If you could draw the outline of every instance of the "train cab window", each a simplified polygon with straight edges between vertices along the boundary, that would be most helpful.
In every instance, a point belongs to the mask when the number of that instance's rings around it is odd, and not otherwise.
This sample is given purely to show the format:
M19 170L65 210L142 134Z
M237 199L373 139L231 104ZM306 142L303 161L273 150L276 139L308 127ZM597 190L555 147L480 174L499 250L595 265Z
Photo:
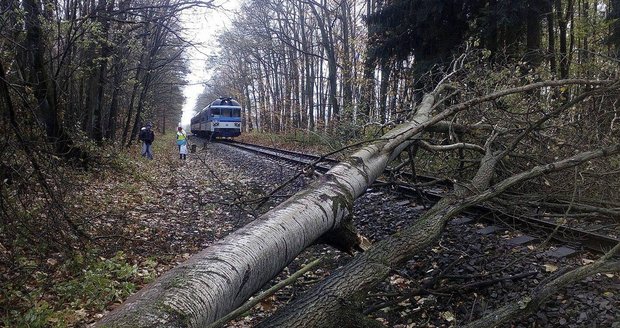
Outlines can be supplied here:
M222 116L225 117L231 117L231 110L228 108L223 108L221 111Z
M240 108L212 108L211 111L211 116L214 117L240 117Z

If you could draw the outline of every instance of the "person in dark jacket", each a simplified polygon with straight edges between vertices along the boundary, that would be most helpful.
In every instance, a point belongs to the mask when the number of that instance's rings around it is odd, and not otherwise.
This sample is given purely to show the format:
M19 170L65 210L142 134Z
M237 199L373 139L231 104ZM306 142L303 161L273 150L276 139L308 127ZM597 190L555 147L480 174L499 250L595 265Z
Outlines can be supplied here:
M154 133L151 129L151 124L147 122L146 126L141 129L139 136L139 138L142 142L142 157L146 157L150 160L154 159L153 158L152 151L152 147L151 147L155 137Z

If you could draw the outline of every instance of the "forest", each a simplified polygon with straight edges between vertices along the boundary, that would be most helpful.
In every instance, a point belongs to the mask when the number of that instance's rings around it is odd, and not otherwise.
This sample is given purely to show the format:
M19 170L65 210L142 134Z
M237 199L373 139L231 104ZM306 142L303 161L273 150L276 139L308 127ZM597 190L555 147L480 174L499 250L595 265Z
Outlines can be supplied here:
M436 241L447 221L467 207L486 202L516 210L525 205L557 204L568 216L604 215L607 225L616 225L620 216L620 135L619 130L620 0L242 0L234 13L224 13L219 0L2 0L0 10L0 112L0 322L7 327L84 326L98 321L104 312L115 310L98 325L124 327L148 310L154 321L142 325L206 326L234 310L284 269L299 253L334 228L348 225L351 204L390 165L403 170L426 172L454 183L454 191L426 212L418 223L362 252L356 236L344 249L355 254L351 263L305 297L295 301L264 322L263 326L337 326L343 313L357 319L361 315L337 300L341 298L355 304L358 294L385 280L388 273ZM191 51L205 46L194 42L182 19L187 12L229 14L232 22L208 43L216 49L203 64L210 74L196 103L196 113L217 96L232 96L242 104L242 134L315 146L325 153L349 151L333 174L276 207L292 210L264 211L253 225L227 237L231 244L270 222L291 222L300 213L329 222L304 238L309 242L287 251L275 267L255 267L248 276L244 254L239 254L239 268L224 281L237 281L203 297L226 299L222 307L189 296L180 303L205 305L204 314L172 307L181 319L147 302L119 305L142 286L161 278L172 290L157 291L159 298L181 293L173 287L178 272L203 280L221 264L202 267L198 273L175 267L184 251L157 250L159 258L139 255L156 239L137 242L140 226L129 223L128 213L148 203L166 176L183 169L162 159L156 171L138 156L138 132L147 123L152 123L159 139L170 138L181 119ZM619 270L618 262L610 262L616 248L575 277ZM499 321L480 321L472 325L497 325L518 318L517 309ZM274 256L278 250L268 249L250 256ZM244 253L237 248L218 249L214 252ZM314 209L315 198L331 198ZM505 191L518 192L520 196L499 195ZM519 310L535 311L537 303ZM365 317L360 324L372 326Z

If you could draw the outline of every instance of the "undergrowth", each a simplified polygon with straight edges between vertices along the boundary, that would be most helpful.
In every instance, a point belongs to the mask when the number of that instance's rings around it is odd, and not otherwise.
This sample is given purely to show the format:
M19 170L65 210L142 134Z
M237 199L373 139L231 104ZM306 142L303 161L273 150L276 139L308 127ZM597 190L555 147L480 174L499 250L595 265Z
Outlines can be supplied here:
M91 312L102 312L110 302L120 302L136 290L136 283L142 280L137 274L137 265L128 263L124 252L119 252L111 258L102 258L95 252L74 256L63 261L53 257L48 258L44 264L38 264L31 260L23 259L24 264L14 278L3 285L1 304L3 309L2 324L7 327L65 327L72 326L85 318Z
M151 200L159 182L157 171L169 165L167 158L172 155L174 142L169 135L160 137L154 144L155 160L149 161L140 157L138 144L127 150L100 148L88 170L80 169L53 157L45 163L43 175L51 177L47 182L60 202L53 203L32 178L32 169L22 162L22 174L15 174L10 184L4 184L1 190L3 213L0 230L0 327L69 327L82 326L94 320L112 305L119 303L157 275L155 268L163 259L147 258L141 254L132 254L132 248L123 253L123 240L131 240L128 230L134 229L131 223L123 218L128 210ZM69 241L62 239L70 235L60 227L45 223L58 221L57 213L64 214L63 220L72 221L87 237L68 237ZM58 239L42 238L56 234ZM49 211L50 205L57 211Z

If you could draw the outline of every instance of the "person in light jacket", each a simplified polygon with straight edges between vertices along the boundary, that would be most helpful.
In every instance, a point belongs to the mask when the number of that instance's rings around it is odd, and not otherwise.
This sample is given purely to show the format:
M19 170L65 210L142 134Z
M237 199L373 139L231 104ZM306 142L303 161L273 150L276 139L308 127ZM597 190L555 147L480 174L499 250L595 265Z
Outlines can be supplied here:
M183 128L179 126L177 130L176 139L179 151L179 158L183 160L186 160L188 149L187 135L183 129Z

